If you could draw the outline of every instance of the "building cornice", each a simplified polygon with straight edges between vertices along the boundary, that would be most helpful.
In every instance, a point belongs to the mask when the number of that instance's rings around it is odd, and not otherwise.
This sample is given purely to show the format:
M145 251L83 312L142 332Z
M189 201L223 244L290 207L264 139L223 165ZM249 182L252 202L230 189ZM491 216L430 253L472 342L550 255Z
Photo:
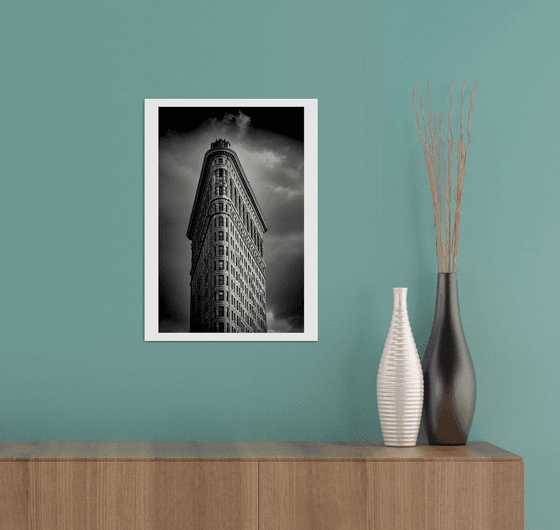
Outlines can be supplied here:
M195 218L201 202L204 188L206 184L206 180L210 174L209 169L211 155L216 155L223 154L224 156L231 155L230 158L234 164L246 192L262 225L263 229L263 233L267 231L268 227L261 209L247 177L237 155L233 150L222 145L213 147L206 152L203 162L194 202L187 231L187 237L192 240Z

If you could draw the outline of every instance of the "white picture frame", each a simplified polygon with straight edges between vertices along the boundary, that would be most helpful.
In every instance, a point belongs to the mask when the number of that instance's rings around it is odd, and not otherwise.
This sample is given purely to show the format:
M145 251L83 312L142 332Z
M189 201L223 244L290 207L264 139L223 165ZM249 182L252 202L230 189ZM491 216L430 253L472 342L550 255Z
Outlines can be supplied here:
M145 341L318 341L318 99L145 99ZM236 309L235 317L241 326L224 324L229 332L207 331L190 331L192 316L199 308L191 309L191 267L194 271L202 263L200 245L196 249L197 258L192 262L192 243L187 237L199 180L209 178L208 158L219 145L224 147L232 162L231 172L242 174L255 198L255 210L261 211L267 227L261 238L256 228L252 232L260 251L246 253L246 261L239 255L248 268L229 267L226 276L229 285L228 273L239 295L231 298L248 323L261 322L260 328L256 324L252 332L232 332L247 328ZM256 299L257 291L266 293L266 312ZM262 282L253 283L248 277L254 274L260 277L259 269L265 271ZM258 266L258 254L262 255L266 268ZM247 282L243 285L243 271L247 271ZM204 214L208 220L204 226L209 226L211 215ZM202 215L199 202L196 215ZM199 291L193 300L202 299ZM233 319L235 306L230 306ZM253 262L253 269L245 262Z

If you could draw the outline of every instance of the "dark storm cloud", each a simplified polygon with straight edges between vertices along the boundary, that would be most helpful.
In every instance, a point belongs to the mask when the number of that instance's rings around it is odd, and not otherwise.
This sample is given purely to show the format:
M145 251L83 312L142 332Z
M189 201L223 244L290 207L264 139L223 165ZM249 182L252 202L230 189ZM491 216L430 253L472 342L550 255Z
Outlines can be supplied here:
M274 227L274 230L270 230L269 236L288 235L295 232L298 233L303 233L303 218L300 213L303 211L304 201L303 195L299 195L292 197L283 197L279 198L276 193L271 195L277 195L273 200L272 206L268 209L267 221L269 225Z
M271 239L270 263L267 267L267 290L271 293L267 297L267 311L269 315L270 325L274 323L276 327L283 331L303 331L304 303L303 293L304 277L303 237L299 234L294 234L290 237L276 237Z
M303 180L300 178L303 173L303 145L298 142L292 142L286 139L283 146L274 153L281 163L269 168L265 168L263 179L270 183L271 185L286 189L292 192L303 192ZM270 150L265 146L260 150L265 153Z
M160 108L159 200L160 226L160 332L184 332L189 331L191 242L185 238L204 156L211 143L218 138L226 138L238 156L269 227L264 239L267 297L267 325L271 332L303 332L303 268L304 258L303 235L303 109L254 107L245 109L199 108Z

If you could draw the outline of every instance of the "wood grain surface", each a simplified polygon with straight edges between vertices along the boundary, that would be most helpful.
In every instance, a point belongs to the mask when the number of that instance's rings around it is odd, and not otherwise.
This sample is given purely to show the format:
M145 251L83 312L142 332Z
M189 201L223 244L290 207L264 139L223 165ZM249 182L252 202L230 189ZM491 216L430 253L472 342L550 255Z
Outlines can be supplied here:
M119 529L142 530L208 529L257 530L257 462L227 462L107 461L101 460L67 461L0 462L0 529L5 530L105 530Z
M349 442L99 442L1 442L0 447L0 530L173 530L177 529L294 530L522 530L524 526L525 463L519 456L484 442L474 442L458 447L419 446L412 448L386 448L381 445Z
M366 464L361 462L264 462L259 464L259 530L282 530L305 529L367 530L367 496L368 486Z
M292 459L296 460L305 459L336 459L430 460L514 459L521 460L519 456L486 442L474 441L464 446L441 446L419 445L415 447L385 447L382 442L308 441L263 442L253 441L221 442L140 442L134 441L112 442L70 442L0 442L0 459L75 459L86 458L151 459L173 459L214 460L218 459L229 460L269 461Z
M29 509L28 496L29 479L27 462L8 462L0 461L0 529L4 530L27 530Z
M447 530L452 528L463 530L524 530L524 462L367 462L369 483L368 498L370 528L378 530Z
M315 462L261 463L259 467L259 530L315 529L328 530L450 530L524 530L524 462L455 462L382 461L361 463Z

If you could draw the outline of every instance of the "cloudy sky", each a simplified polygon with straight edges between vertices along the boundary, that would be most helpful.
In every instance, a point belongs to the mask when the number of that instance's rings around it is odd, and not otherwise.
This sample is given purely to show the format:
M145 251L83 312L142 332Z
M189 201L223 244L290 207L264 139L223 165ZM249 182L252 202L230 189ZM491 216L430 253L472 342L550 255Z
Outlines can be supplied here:
M159 200L160 332L188 332L190 317L190 283L191 243L186 234L205 153L216 139L221 138L231 142L231 149L236 152L269 227L264 236L264 257L266 265L267 323L269 332L302 332L304 319L303 283L304 279L304 234L303 107L258 107L236 108L210 107L159 107Z

